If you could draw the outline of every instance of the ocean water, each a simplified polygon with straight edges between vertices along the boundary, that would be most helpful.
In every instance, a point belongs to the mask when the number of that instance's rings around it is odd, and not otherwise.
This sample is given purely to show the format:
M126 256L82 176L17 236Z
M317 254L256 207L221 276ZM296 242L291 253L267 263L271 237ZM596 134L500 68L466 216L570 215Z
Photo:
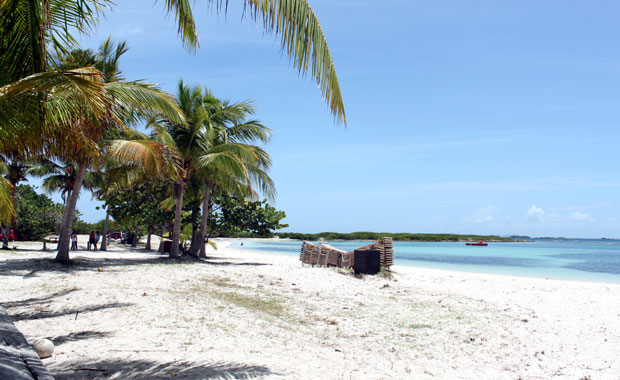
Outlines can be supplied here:
M426 242L394 242L395 265L421 267L470 272L500 274L533 277L620 283L620 240L560 239L556 240L543 239L526 242L492 243L485 247L467 246L463 243L441 242L434 243ZM235 241L233 248L297 256L299 255L302 242L291 240L270 241L254 240ZM363 241L329 241L335 247L349 251L372 242Z

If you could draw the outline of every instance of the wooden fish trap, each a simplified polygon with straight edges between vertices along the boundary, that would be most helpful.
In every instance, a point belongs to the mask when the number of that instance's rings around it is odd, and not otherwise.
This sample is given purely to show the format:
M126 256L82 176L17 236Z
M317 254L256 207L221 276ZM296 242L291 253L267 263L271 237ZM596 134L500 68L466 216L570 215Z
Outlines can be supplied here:
M350 252L338 249L328 244L324 243L317 245L304 241L301 248L299 258L302 264L323 266L324 267L336 267L353 268L355 263L354 259L355 252L366 251L380 251L380 262L381 268L389 269L394 264L394 258L393 239L390 237L385 237L373 243Z

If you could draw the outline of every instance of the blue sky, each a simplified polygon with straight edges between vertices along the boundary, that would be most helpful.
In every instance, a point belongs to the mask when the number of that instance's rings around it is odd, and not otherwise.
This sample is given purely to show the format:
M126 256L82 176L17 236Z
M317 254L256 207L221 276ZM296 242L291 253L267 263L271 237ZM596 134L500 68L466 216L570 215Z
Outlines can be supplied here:
M127 40L131 50L123 57L121 67L127 79L146 79L173 93L179 79L209 86L217 96L234 100L254 99L258 118L275 132L269 147L274 163L271 173L279 190L276 207L286 211L289 230L302 232L343 231L435 232L585 237L620 237L620 185L618 147L620 112L620 27L617 21L620 5L617 1L519 1L311 0L333 52L344 97L348 127L336 126L315 84L294 71L272 36L264 34L261 26L241 18L240 1L231 1L228 16L218 15L203 6L195 5L201 48L193 55L182 48L172 21L165 16L162 2L122 0L81 44L95 48L107 36ZM78 205L86 220L94 221L104 217L85 192Z

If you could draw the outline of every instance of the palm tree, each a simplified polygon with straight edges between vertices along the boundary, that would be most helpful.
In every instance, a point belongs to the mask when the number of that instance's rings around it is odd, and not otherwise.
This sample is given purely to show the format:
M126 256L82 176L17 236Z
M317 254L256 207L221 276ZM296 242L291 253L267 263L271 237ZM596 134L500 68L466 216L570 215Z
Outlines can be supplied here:
M258 147L244 142L256 140L268 141L271 131L256 121L246 121L245 117L254 112L250 104L246 102L234 103L218 101L207 88L204 92L199 86L187 86L181 80L178 85L177 98L178 105L187 116L188 128L183 127L166 119L151 120L149 125L152 129L151 139L117 141L114 147L114 155L128 163L134 163L150 158L151 167L157 162L156 156L163 157L162 151L167 152L172 164L167 166L175 180L173 192L175 203L175 214L172 235L172 246L169 257L174 258L178 257L182 214L184 199L189 184L199 180L198 192L203 192L203 212L199 237L192 245L191 253L195 255L200 248L198 242L203 242L206 235L206 222L211 189L216 185L230 191L242 188L246 189L244 195L249 193L253 179L262 185L267 192L273 193L273 184L265 173L270 164L269 155ZM155 149L159 151L159 155L153 153Z
M114 158L108 155L103 166L95 169L91 173L91 179L92 181L90 190L95 198L105 203L105 210L106 214L102 232L102 240L99 251L107 251L107 238L110 216L108 201L111 196L120 191L129 187L131 183L141 178L143 174L142 169L134 166L123 165Z
M269 154L258 146L252 144L258 142L267 143L271 136L271 131L257 120L247 120L255 111L250 102L231 103L227 100L222 101L214 96L207 88L205 94L205 106L209 128L208 141L199 159L201 167L199 174L204 183L200 232L196 243L192 242L189 253L195 255L200 252L199 256L206 257L204 241L207 235L208 217L210 213L211 195L215 189L219 189L232 194L246 197L257 198L257 193L253 190L252 185L258 185L266 196L272 200L275 196L275 187L267 172L271 165L271 160Z
M127 120L133 121L137 115L156 112L165 115L181 125L184 125L184 116L171 97L151 85L140 82L128 82L123 80L118 71L118 59L126 49L122 47L114 50L120 53L110 59L106 54L95 55L95 66L100 66L99 79L103 85L106 96L106 115L98 115L91 112L84 112L76 115L70 129L54 129L49 137L44 138L44 147L59 159L77 165L71 193L67 200L56 260L65 263L69 261L69 238L75 211L75 206L88 168L98 166L106 150L107 136L121 130L126 124ZM82 58L92 56L80 52L67 56L60 69L65 70L73 65L83 64ZM102 52L109 44L109 39L102 47Z

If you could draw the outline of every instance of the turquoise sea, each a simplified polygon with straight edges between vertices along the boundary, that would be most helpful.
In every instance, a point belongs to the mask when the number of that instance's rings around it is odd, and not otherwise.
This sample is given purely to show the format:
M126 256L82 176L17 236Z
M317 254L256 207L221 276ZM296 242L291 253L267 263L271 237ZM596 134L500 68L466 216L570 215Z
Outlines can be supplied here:
M460 271L572 280L578 280L620 283L620 240L560 239L556 240L541 239L526 242L492 243L485 247L477 247L467 246L463 243L441 242L436 243L424 242L395 242L395 265L433 268ZM230 247L239 249L254 250L271 253L299 256L302 241L289 240L273 241L247 240L238 240ZM329 241L334 246L347 251L371 243L363 241Z

